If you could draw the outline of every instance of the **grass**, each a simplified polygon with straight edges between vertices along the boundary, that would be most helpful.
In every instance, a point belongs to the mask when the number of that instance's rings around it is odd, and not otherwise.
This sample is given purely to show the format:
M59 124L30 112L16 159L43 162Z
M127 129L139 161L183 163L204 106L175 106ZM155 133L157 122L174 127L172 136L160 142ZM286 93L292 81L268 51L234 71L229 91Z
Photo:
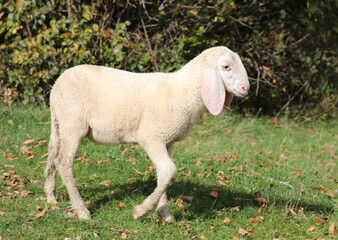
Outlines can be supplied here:
M146 173L152 163L137 145L111 146L97 145L85 140L81 146L74 167L78 188L92 215L90 221L81 221L72 213L68 196L59 178L57 194L60 202L55 206L47 204L43 190L43 170L46 160L47 146L50 129L48 108L25 108L21 106L11 107L0 105L0 239L94 239L251 239L335 239L332 229L337 223L337 120L300 123L287 119L281 119L277 122L266 117L242 116L226 111L216 118L208 116L203 120L199 121L190 134L183 142L176 143L172 157L180 170L175 183L168 190L170 208L175 218L175 222L171 224L162 222L154 211L140 220L134 220L132 214L133 207L143 201L152 191L156 185L155 171ZM135 170L145 173L139 175ZM262 205L267 199L268 205Z

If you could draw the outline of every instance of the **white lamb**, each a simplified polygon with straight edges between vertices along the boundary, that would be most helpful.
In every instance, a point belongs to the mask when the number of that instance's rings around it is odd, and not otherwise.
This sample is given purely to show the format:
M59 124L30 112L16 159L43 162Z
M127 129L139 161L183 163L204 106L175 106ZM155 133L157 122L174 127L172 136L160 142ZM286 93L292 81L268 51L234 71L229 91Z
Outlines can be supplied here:
M229 106L232 100L232 94L242 98L247 95L249 88L247 73L238 55L225 47L215 47L206 50L192 60L179 71L172 73L134 73L101 66L85 65L77 66L67 70L58 78L52 90L50 98L51 120L51 133L48 152L48 160L45 170L45 190L48 203L56 203L56 169L60 173L62 180L68 191L72 206L80 219L90 219L90 214L78 191L73 174L73 161L82 140L86 137L95 142L103 144L139 143L144 149L156 167L157 173L157 186L152 194L146 198L144 202L134 208L134 219L140 218L156 208L159 215L164 221L172 221L173 217L169 210L166 192L167 187L174 182L177 172L176 167L169 155L174 142L181 140L189 133L196 119L206 107L214 115L219 114L224 105Z

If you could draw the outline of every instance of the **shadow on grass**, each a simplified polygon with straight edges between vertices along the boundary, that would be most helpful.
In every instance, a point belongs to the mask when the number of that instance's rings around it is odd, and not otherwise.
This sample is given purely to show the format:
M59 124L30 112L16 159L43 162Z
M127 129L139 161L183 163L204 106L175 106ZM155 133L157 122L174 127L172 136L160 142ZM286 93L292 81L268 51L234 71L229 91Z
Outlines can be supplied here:
M231 211L232 208L237 207L242 210L248 207L260 209L261 204L255 201L253 195L229 189L225 187L218 187L217 190L218 194L217 198L210 195L210 192L215 189L215 186L193 182L177 182L168 188L168 200L175 200L183 195L188 196L194 196L193 200L189 202L186 201L187 211L186 213L180 212L172 212L176 220L180 221L184 219L188 220L192 220L196 218L196 215L204 219L216 217L220 210ZM124 201L129 198L132 199L137 196L143 196L141 201L136 203L139 204L148 196L152 193L156 186L156 180L138 180L133 183L119 184L105 188L102 197L96 196L96 200L90 200L94 193L102 192L102 187L98 186L79 187L79 191L91 201L89 208L90 212L95 213L103 206L108 204L113 201ZM323 203L319 201L295 200L286 199L275 197L273 203L269 204L277 206L282 209L287 206L291 207L302 208L307 212L312 211L323 214L331 214L334 210L334 204L327 202ZM112 190L120 192L117 194L111 194Z

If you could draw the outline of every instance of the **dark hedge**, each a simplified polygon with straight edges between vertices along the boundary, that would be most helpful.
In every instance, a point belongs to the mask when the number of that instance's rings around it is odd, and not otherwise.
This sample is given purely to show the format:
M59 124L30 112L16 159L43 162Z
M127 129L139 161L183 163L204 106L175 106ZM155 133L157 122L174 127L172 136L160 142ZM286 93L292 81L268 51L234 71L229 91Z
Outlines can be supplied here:
M170 72L178 69L203 50L213 46L223 45L239 53L250 77L251 89L249 97L237 101L236 106L252 111L260 111L275 114L291 108L296 111L307 109L317 116L335 116L337 107L337 8L335 0L322 1L318 0L298 1L276 0L252 1L217 0L212 1L192 0L176 1L172 0L156 1L133 0L127 1L91 1L69 0L65 1L49 0L23 0L11 1L7 0L0 3L0 98L9 105L16 100L28 104L43 102L48 104L48 98L51 87L59 75L66 69L81 63L104 65L136 72L165 71Z

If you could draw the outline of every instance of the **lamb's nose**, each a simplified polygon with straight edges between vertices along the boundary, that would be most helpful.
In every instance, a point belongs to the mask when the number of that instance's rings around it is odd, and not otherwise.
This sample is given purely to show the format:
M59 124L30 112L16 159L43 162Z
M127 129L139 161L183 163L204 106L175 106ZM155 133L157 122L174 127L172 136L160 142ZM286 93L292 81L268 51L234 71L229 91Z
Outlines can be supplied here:
M249 87L247 86L243 86L242 89L247 93L249 89Z

